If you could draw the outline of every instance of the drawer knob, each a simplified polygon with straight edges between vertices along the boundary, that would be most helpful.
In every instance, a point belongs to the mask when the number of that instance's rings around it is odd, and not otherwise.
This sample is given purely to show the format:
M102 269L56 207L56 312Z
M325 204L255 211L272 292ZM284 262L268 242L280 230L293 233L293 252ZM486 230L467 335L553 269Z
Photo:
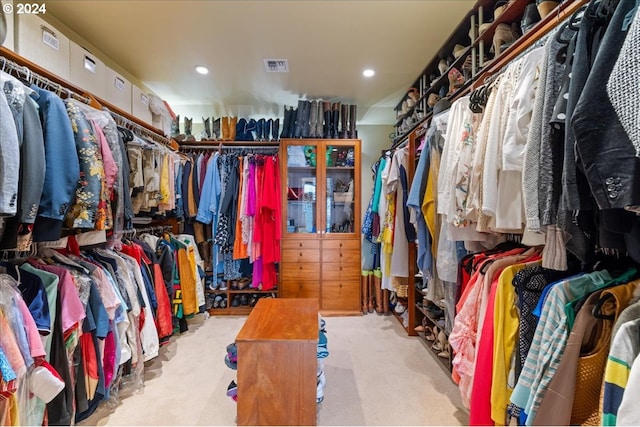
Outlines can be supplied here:
M302 257L302 253L300 252L299 256L300 254L300 257Z
M299 243L299 247L302 247L302 243Z
M343 269L342 265L340 268L340 271L344 270Z
M342 255L344 254L340 253L340 257L344 256Z
M299 269L301 270L304 268L301 266L299 266Z
M343 245L344 244L340 243L339 246L342 247Z

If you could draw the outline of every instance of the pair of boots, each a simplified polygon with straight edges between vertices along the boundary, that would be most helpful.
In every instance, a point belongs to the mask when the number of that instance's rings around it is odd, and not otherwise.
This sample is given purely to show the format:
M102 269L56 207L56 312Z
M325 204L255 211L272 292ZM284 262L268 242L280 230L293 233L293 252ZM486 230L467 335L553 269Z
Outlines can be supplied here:
M203 117L204 129L202 139L211 140L221 140L221 118L216 119L207 117L208 118ZM210 126L213 122L213 127Z
M222 117L221 124L222 124L221 129L221 139L224 141L236 141L236 129L238 118L236 117L230 117L224 116L226 117Z
M361 290L362 312L364 314L371 313L375 310L377 314L389 314L389 291L381 288L382 277L381 270L377 269L373 271L363 270L361 274Z
M174 120L172 120L171 133L172 138L179 142L184 141L195 141L195 138L192 134L192 118L184 117L184 126L185 132L184 134L180 133L180 117L178 114Z
M352 105L342 104L338 102L332 104L328 101L311 101L299 100L297 109L285 107L284 114L283 131L279 138L347 139L357 138L356 122L357 112L357 105ZM341 130L339 131L339 124L341 124Z

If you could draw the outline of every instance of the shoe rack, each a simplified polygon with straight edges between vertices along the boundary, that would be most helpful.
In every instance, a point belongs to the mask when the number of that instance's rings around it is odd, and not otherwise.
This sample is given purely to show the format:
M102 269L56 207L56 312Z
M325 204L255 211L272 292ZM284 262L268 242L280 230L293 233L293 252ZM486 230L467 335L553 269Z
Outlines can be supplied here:
M221 288L212 289L207 282L205 286L205 306L210 315L248 315L260 299L265 298L278 298L278 287L265 291L249 287L250 278L241 278L237 280L223 280Z
M433 58L428 63L394 109L396 117L394 146L398 145L420 126L430 119L432 107L428 105L429 96L446 91L445 98L451 102L466 94L492 74L499 70L527 49L589 0L566 0L559 2L559 6L539 21L523 35L521 29L514 42L502 49L497 56L490 51L498 28L502 30L505 23L519 28L527 6L536 0L479 0L455 29ZM449 73L456 68L462 75L466 74L464 82L454 91L449 92ZM438 67L442 60L446 66L441 72ZM495 10L497 4L502 4L497 14ZM484 31L479 33L481 27Z

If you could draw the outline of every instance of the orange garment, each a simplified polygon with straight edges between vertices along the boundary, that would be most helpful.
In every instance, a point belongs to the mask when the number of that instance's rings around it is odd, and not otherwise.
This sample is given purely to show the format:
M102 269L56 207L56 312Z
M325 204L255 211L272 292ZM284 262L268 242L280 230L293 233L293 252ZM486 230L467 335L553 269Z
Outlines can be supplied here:
M239 177L236 219L235 226L235 231L233 255L233 259L237 260L239 259L248 258L248 244L243 243L242 234L242 224L241 220L242 214L241 209L242 199L244 195L242 191L244 178L243 169L243 162L246 160L240 156L238 157L239 163Z
M84 373L84 377L87 397L88 401L94 398L99 379L96 351L94 344L92 335L89 333L83 333L80 338L82 358Z
M159 338L163 338L171 336L173 332L171 305L163 277L161 267L157 264L153 264L153 271L154 287L156 295L157 304L156 319L156 330L157 328Z
M195 279L193 276L193 268L188 256L187 251L183 246L177 250L178 256L178 269L179 273L182 297L183 313L185 317L196 313L198 309L196 295L196 286Z

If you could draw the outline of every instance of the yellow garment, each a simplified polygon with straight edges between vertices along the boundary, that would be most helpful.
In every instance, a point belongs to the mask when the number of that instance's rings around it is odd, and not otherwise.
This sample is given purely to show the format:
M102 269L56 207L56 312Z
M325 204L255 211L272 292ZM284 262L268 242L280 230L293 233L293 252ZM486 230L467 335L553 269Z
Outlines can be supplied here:
M170 199L169 168L169 155L166 153L162 155L162 163L160 179L160 192L159 209L164 210L170 209Z
M438 225L436 210L437 180L439 171L440 155L437 149L431 149L430 154L430 163L426 187L421 207L421 210L425 220L427 227L432 239L431 252L435 260L437 253L438 243L440 227Z
M541 260L529 263L515 264L504 269L499 278L498 287L496 291L493 324L494 331L491 397L491 417L496 425L505 425L507 409L512 391L515 386L515 374L514 369L516 361L516 347L518 338L519 314L516 305L516 295L513 280L518 271L541 264ZM510 374L512 379L511 384L509 380Z
M198 309L196 295L196 286L195 279L193 275L195 260L192 252L190 257L186 249L180 248L178 251L178 265L182 295L183 312L185 316L191 315L196 313ZM193 252L193 248L189 249Z
M196 204L195 197L193 182L193 176L196 162L192 162L192 166L190 170L188 181L188 199L185 208L189 218L194 218L197 214L198 208Z
M385 215L384 227L381 234L382 254L385 258L385 262L383 275L389 277L391 274L391 255L393 251L393 226L395 218L395 192L386 195L387 205L387 211Z

